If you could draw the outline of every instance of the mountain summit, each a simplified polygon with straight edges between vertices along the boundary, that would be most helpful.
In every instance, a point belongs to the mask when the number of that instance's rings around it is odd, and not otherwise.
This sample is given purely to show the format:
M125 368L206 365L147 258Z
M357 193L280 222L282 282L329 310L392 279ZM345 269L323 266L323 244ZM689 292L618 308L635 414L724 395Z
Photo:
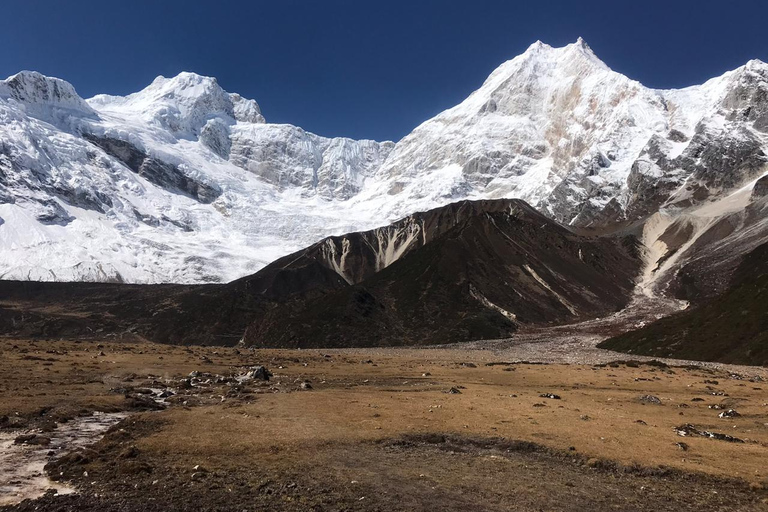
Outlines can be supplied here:
M763 197L750 191L766 172L768 125L768 65L756 60L701 85L678 90L654 90L609 69L582 39L558 49L537 41L519 56L500 65L468 99L425 122L397 143L322 137L290 125L267 123L257 102L223 90L215 79L186 72L172 78L159 77L143 90L124 97L100 95L84 101L67 82L26 71L0 82L0 273L6 279L200 283L229 281L252 273L273 260L327 236L374 228L402 217L462 199L521 198L558 222L578 228L634 230L649 249L646 280L656 286L658 262L663 258L666 271L680 265L714 235L700 238L721 216L744 213L746 227ZM663 234L682 218L691 219L683 238ZM739 237L745 251L755 247L751 237Z

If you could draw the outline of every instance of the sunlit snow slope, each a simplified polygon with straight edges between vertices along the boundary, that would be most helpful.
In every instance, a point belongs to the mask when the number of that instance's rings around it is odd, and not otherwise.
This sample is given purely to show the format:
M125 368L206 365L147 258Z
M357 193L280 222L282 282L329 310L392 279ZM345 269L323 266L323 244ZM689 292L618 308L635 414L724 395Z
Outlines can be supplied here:
M250 274L274 259L331 235L381 226L411 213L467 198L522 198L562 224L601 227L636 224L662 211L666 224L684 212L730 196L767 174L765 151L768 146L768 65L757 60L699 86L670 91L653 90L610 70L582 40L560 49L538 42L494 71L481 87L460 104L423 123L398 143L323 138L294 126L267 123L256 102L224 91L214 79L185 72L171 79L160 77L143 90L125 97L100 95L84 101L67 82L25 71L0 82L0 274L5 279L130 281L134 282L219 282ZM657 251L648 257L663 258L667 251ZM664 234L666 226L646 233Z

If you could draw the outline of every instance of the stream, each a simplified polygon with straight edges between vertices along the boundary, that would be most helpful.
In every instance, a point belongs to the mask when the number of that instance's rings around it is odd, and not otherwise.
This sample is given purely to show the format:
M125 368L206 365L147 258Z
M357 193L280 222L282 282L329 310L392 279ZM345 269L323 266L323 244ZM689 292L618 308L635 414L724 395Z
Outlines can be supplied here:
M54 490L60 495L72 493L74 489L63 483L54 482L48 478L44 470L45 464L71 450L91 444L99 440L109 428L129 415L123 413L96 413L91 416L77 418L59 425L53 432L45 433L36 430L0 432L0 506L16 504L26 499L34 499L40 497L50 489ZM37 434L50 438L50 443L46 445L15 444L15 439L22 434Z

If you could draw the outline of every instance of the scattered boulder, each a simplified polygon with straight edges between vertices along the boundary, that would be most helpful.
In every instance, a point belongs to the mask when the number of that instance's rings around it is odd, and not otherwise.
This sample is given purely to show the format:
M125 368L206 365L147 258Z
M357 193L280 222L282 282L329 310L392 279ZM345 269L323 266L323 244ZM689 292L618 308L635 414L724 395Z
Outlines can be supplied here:
M638 400L642 403L647 403L655 405L660 405L662 404L661 399L656 396L652 395L641 395Z
M162 404L157 402L151 396L126 393L125 397L127 410L142 411L161 410L166 407Z
M247 374L247 376L253 379L258 380L268 381L273 375L266 367L262 366L255 366L250 368L250 370Z
M452 387L445 393L452 394L461 394L462 392L456 387Z
M303 390L309 390L314 389L309 381L305 381L300 384L300 388Z
M720 419L721 418L732 418L741 416L742 415L735 410L733 409L729 409L726 411L724 411L719 414Z
M552 393L545 393L538 396L545 398L557 400L560 400L561 398L560 396Z
M20 444L40 446L45 446L50 445L51 441L50 437L37 434L24 434L16 437L13 443L18 445Z
M685 424L674 429L679 436L696 436L736 443L744 443L744 440L726 434L708 431L696 428L694 425L689 424Z

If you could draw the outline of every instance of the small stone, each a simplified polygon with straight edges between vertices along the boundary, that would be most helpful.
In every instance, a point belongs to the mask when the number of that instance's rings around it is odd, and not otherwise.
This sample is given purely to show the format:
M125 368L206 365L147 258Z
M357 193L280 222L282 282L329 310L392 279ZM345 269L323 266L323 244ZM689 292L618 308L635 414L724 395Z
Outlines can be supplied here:
M643 403L647 403L655 405L661 405L661 399L656 396L652 395L642 395L639 397L639 401Z

